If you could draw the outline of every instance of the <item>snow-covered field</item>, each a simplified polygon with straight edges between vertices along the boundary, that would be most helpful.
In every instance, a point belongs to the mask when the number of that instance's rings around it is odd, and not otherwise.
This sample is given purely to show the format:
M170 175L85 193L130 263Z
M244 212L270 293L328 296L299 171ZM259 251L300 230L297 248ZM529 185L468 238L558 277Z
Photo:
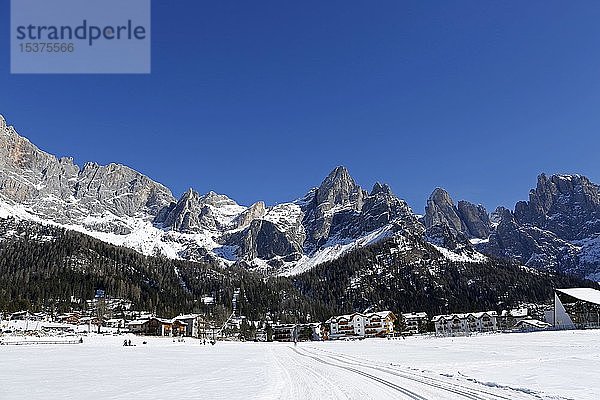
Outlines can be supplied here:
M208 399L464 399L597 399L600 392L600 331L572 331L521 334L500 334L461 338L439 338L417 337L400 340L377 339L349 342L317 342L300 344L219 342L215 346L203 345L191 338L180 344L167 338L143 338L132 336L85 336L83 344L0 345L0 400L63 398L111 399L147 398ZM135 347L122 347L124 338L131 339ZM4 337L4 342L18 339Z

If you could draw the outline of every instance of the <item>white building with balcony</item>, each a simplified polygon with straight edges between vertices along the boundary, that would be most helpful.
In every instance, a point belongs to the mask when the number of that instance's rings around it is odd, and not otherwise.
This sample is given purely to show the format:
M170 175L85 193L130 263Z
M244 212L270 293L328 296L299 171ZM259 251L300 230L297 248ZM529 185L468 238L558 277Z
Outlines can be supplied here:
M384 311L373 313L356 313L332 317L326 322L330 327L329 337L333 339L345 337L384 337L394 333L394 323L397 317L390 311Z
M432 320L434 322L435 326L436 335L451 336L468 335L472 333L483 332L491 332L497 330L497 313L494 311L488 311L486 312L460 314L440 315L434 316Z
M424 312L419 312L415 313L406 313L402 314L403 330L404 333L412 334L416 334L421 333L426 331L428 320L428 315Z

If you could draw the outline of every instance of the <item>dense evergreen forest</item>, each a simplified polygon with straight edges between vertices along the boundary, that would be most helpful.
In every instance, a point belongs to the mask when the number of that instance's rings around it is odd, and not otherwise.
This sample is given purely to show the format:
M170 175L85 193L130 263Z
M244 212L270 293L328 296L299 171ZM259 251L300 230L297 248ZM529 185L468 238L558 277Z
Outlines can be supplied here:
M222 319L231 312L233 294L236 288L240 289L239 307L243 314L255 320L263 318L269 313L272 318L284 321L306 320L307 316L314 318L324 318L332 312L301 295L287 278L267 278L235 267L225 268L215 265L145 256L126 248L111 245L83 234L54 227L10 220L0 220L0 232L5 232L4 238L0 243L0 309L11 312L24 309L37 310L52 308L58 312L85 307L83 302L71 303L71 298L84 300L93 298L96 289L104 289L110 297L127 299L133 302L136 309L151 311L166 317L191 311L214 314L216 320ZM203 295L214 297L215 305L206 305L200 301Z
M450 261L433 246L417 238L411 238L411 244L407 248L406 243L399 244L395 239L386 240L365 248L357 249L336 260L325 263L306 273L294 278L295 285L307 296L343 312L373 308L377 310L389 309L398 312L409 312L426 311L428 315L489 310L501 311L524 302L540 304L552 301L554 288L577 287L581 286L599 288L596 283L571 276L538 271L518 266L507 261L494 259L476 263Z
M515 306L520 302L545 302L551 300L554 287L598 286L592 282L571 277L526 269L501 260L490 260L478 263L453 262L442 256L436 248L416 238L408 249L401 246L393 239L351 252L337 260L323 264L308 272L292 278L276 277L268 278L235 266L225 268L219 265L145 256L126 248L111 245L83 234L50 226L7 219L0 221L0 310L6 311L51 309L59 312L85 307L85 300L93 298L96 289L104 289L109 296L133 301L135 309L150 311L166 317L188 312L208 313L216 320L223 320L232 310L232 300L235 289L240 289L239 311L254 321L268 317L284 322L323 321L333 314L368 309L389 309L395 312L425 311L431 314L489 309L494 310ZM200 300L204 296L214 297L216 304L205 304Z

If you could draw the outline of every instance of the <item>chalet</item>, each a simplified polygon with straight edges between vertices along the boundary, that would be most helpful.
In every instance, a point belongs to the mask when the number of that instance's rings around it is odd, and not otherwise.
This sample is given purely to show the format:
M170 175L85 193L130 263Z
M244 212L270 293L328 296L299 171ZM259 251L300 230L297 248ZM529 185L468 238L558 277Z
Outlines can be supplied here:
M187 323L175 319L171 320L153 317L149 319L138 320L128 323L127 326L132 333L149 336L182 336L185 334Z
M139 319L130 322L126 325L130 332L136 334L145 334L147 330L148 326L149 319Z
M497 313L494 311L461 314L441 315L434 316L431 322L434 322L435 326L436 335L449 336L470 335L468 334L479 332L489 332L497 330Z
M185 315L180 315L174 318L176 320L185 323L185 329L184 336L193 337L199 337L200 335L201 326L204 324L204 321L200 314L189 314Z
M103 324L105 322L101 321L98 317L89 316L89 317L74 318L76 317L72 316L62 321L69 324L84 325L89 325L87 326ZM71 321L75 321L76 322L71 322Z
M306 324L272 324L273 339L274 341L285 342L291 342L295 340L300 341L317 341L322 340L321 325L320 323L310 323Z
M416 313L406 313L402 314L403 333L414 334L422 333L427 331L428 315L424 312L418 312Z
M81 314L77 312L73 312L75 313L71 313L60 315L57 318L60 322L73 325L78 325L83 322L81 320Z
M266 330L262 329L257 329L255 335L255 341L258 342L267 342L268 338L268 336Z
M544 330L550 328L552 325L549 323L533 319L523 319L515 324L514 328L520 331L528 332Z
M293 324L272 324L273 336L273 340L280 342L293 342L296 334L297 325Z
M394 323L397 318L391 311L384 311L375 313L356 313L332 317L326 322L330 327L329 334L329 338L333 339L345 337L357 337L361 338L368 337L384 337L394 333Z
M503 310L497 317L497 324L499 330L508 330L513 328L518 323L523 320L528 319L532 319L529 312L529 308L517 308L519 309Z
M112 318L114 319L110 319L106 320L105 325L106 327L113 328L125 328L125 320L121 318Z

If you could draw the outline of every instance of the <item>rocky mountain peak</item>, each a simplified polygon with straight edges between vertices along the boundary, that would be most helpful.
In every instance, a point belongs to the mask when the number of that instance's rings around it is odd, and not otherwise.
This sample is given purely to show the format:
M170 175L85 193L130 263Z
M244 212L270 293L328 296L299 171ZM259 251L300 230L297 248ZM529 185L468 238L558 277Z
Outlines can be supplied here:
M236 202L225 195L219 194L211 191L204 195L201 195L193 189L189 189L181 197L176 204L172 205L166 213L159 219L155 220L155 222L176 231L187 233L197 233L205 230L219 232L230 228L235 224L235 220L243 213L248 210L245 207L239 206Z
M464 232L466 228L459 216L456 208L452 199L447 191L441 188L436 188L429 197L425 210L425 215L424 219L426 228L430 228L436 225L447 225L450 230L455 233Z
M435 237L448 232L458 237L487 239L491 231L491 223L486 209L481 205L475 205L466 201L459 201L457 208L454 203L448 192L441 188L436 188L431 195L427 202L426 213L424 219L424 223L430 237ZM450 238L443 238L443 242L448 242ZM444 226L448 229L441 229L437 226ZM461 238L460 242L465 242Z
M493 230L487 243L482 243L481 250L485 253L518 261L527 266L545 270L549 269L586 276L592 279L600 279L600 255L597 238L600 237L600 188L586 177L578 174L555 174L549 176L543 173L538 176L536 187L529 192L529 200L517 202L513 212L500 206L491 216Z
M476 238L487 239L491 231L491 222L487 210L481 205L475 205L467 201L462 200L458 202L458 215L466 227L470 236Z
M201 198L201 202L206 205L210 205L216 207L221 207L230 205L233 206L239 206L236 202L227 196L223 194L219 194L213 191L210 191Z
M364 199L369 195L353 179L346 168L342 166L338 166L327 176L316 190L312 190L304 199L301 204L302 210L304 213L304 223L307 233L307 244L309 249L313 249L325 242L330 235L330 232L334 215L343 211L349 213L361 211L364 203Z
M9 127L11 133L7 136L0 136L0 193L9 199L22 203L30 207L41 216L57 222L71 222L75 218L93 213L101 214L108 211L117 216L138 216L145 219L159 214L163 208L169 205L174 199L168 189L136 171L123 165L115 164L104 166L88 162L81 171L72 158L64 157L60 159L39 149L28 140ZM72 198L77 200L76 208L71 202Z
M323 205L327 204L327 207L332 207L338 205L346 205L352 203L355 209L360 209L365 193L362 188L358 186L345 167L339 165L327 176L316 191L316 201L318 205Z
M576 175L555 174L549 177L541 173L538 178L536 188L530 191L528 202L522 201L517 203L515 207L515 219L522 224L533 224L543 229L548 230L567 240L578 240L600 232L600 187L591 182L586 176Z
M387 184L382 184L378 182L376 182L373 187L370 194L371 196L381 194L388 195L392 194L391 189Z
M500 207L490 216L483 206L464 201L455 203L448 192L440 188L435 189L427 202L426 212L422 224L403 200L395 196L388 185L376 182L369 194L358 185L344 166L337 167L316 187L299 200L270 207L259 201L248 207L241 206L228 197L211 191L202 195L190 188L177 201L167 188L135 170L120 164L101 165L91 162L80 168L68 157L58 158L41 150L19 134L0 116L0 202L21 205L32 218L50 221L90 232L118 244L124 243L148 254L158 250L168 255L192 259L216 258L227 263L242 262L257 268L305 268L323 260L338 256L352 246L363 246L389 236L402 235L408 238L424 238L445 248L462 250L476 248L483 253L516 260L525 265L577 273L583 276L600 276L600 251L600 188L583 175L540 175L528 201L517 202L514 211ZM22 211L10 211L17 216Z
M183 194L176 204L172 204L167 212L162 215L162 220L155 221L161 223L165 226L169 227L173 230L183 232L194 232L200 229L200 214L201 206L200 195L191 188Z
M264 201L258 201L249 207L237 217L235 218L234 223L234 229L236 229L247 226L254 220L261 219L265 216L266 212L266 207Z

